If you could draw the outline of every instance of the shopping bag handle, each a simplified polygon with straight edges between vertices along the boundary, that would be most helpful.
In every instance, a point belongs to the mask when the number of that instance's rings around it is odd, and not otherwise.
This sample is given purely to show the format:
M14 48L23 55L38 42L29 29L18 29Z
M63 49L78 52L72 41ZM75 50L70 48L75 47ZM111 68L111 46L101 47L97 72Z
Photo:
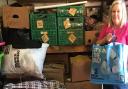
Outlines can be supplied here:
M114 29L112 32L112 42L114 46L115 44L115 43L117 39L116 35L115 34Z
M116 36L114 30L112 30L112 40L111 43L112 43L112 46L111 46L107 49L107 59L106 59L107 63L110 66L110 55L111 55L111 52L113 48L113 50L116 50L116 48L114 48L115 45L116 45L116 40L117 40L117 38ZM115 52L117 52L115 51ZM112 46L113 46L113 47ZM117 54L116 55L117 55Z

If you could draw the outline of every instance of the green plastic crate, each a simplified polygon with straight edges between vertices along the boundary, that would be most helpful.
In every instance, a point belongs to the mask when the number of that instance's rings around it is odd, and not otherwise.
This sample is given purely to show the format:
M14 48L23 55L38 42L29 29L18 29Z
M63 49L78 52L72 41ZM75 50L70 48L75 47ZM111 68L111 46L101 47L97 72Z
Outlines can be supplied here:
M46 14L39 12L41 13L37 12L33 12L31 13L30 14L30 22L31 30L56 30L57 28L57 20L56 13L50 13Z
M83 16L84 14L84 5L78 5L76 6L68 6L58 7L57 10L57 16L61 16L59 17L64 16Z
M39 30L31 31L31 36L33 40L38 40L41 41L42 43L49 43L50 45L57 45L58 43L57 43L57 31L55 31L54 30L52 31L52 30L49 30L49 31L42 31L42 30L39 31ZM43 38L42 37L43 36ZM46 34L47 34L47 35ZM42 40L43 39L43 40Z
M85 27L84 26L84 18L82 17L58 17L58 29L77 29Z
M84 43L84 33L83 29L76 29L78 30L74 29L69 29L71 30L60 30L58 33L58 44L61 45L83 45Z

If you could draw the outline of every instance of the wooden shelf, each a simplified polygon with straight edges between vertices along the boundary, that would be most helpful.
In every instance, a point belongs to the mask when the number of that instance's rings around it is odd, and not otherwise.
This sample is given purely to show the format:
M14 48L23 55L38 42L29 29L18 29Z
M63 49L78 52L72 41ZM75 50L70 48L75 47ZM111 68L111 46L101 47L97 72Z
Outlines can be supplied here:
M80 52L88 52L89 51L89 47L84 45L80 45L82 46L50 46L47 51L47 53L67 53Z

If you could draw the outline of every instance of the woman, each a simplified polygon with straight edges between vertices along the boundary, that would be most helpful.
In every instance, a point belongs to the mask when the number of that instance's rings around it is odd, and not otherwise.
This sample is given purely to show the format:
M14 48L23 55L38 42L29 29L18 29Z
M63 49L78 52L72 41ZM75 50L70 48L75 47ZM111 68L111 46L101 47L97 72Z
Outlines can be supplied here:
M114 41L128 45L128 28L127 17L126 6L124 1L122 0L115 0L112 4L110 9L109 18L108 24L104 26L103 27L97 39L97 42L95 43L100 44L106 44L111 42ZM104 85L104 89L128 89L128 85L122 84L124 85Z
M126 44L128 45L128 28L127 17L126 6L124 1L120 0L115 0L112 4L110 9L109 18L108 24L104 26L103 27L100 33L96 43L99 44L103 44L108 43L112 41L113 36L114 34L116 39L114 41Z

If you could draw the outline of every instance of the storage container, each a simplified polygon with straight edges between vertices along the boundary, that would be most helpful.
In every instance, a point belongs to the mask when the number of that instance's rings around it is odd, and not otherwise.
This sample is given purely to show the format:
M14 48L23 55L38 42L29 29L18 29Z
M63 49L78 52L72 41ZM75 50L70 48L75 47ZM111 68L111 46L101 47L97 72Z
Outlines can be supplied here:
M29 23L29 16L31 8L27 6L20 7L16 7L6 6L4 7L3 8L3 27L10 28L25 29L23 28L28 29L30 28Z
M58 44L57 41L57 31L55 30L32 30L31 32L31 36L33 40L38 40L42 42L43 43L49 43L51 45L57 45Z
M55 30L56 32L57 28L56 15L55 13L50 13L38 12L34 12L30 14L30 20L31 30Z
M58 33L58 44L61 45L83 45L84 43L84 33L83 29L71 29L67 30L63 29L64 30L59 30Z
M83 16L84 10L84 6L82 5L78 5L76 6L68 6L58 7L57 10L57 16Z
M82 16L80 17L58 17L58 30L65 29L75 29L82 28L83 29L84 18Z

